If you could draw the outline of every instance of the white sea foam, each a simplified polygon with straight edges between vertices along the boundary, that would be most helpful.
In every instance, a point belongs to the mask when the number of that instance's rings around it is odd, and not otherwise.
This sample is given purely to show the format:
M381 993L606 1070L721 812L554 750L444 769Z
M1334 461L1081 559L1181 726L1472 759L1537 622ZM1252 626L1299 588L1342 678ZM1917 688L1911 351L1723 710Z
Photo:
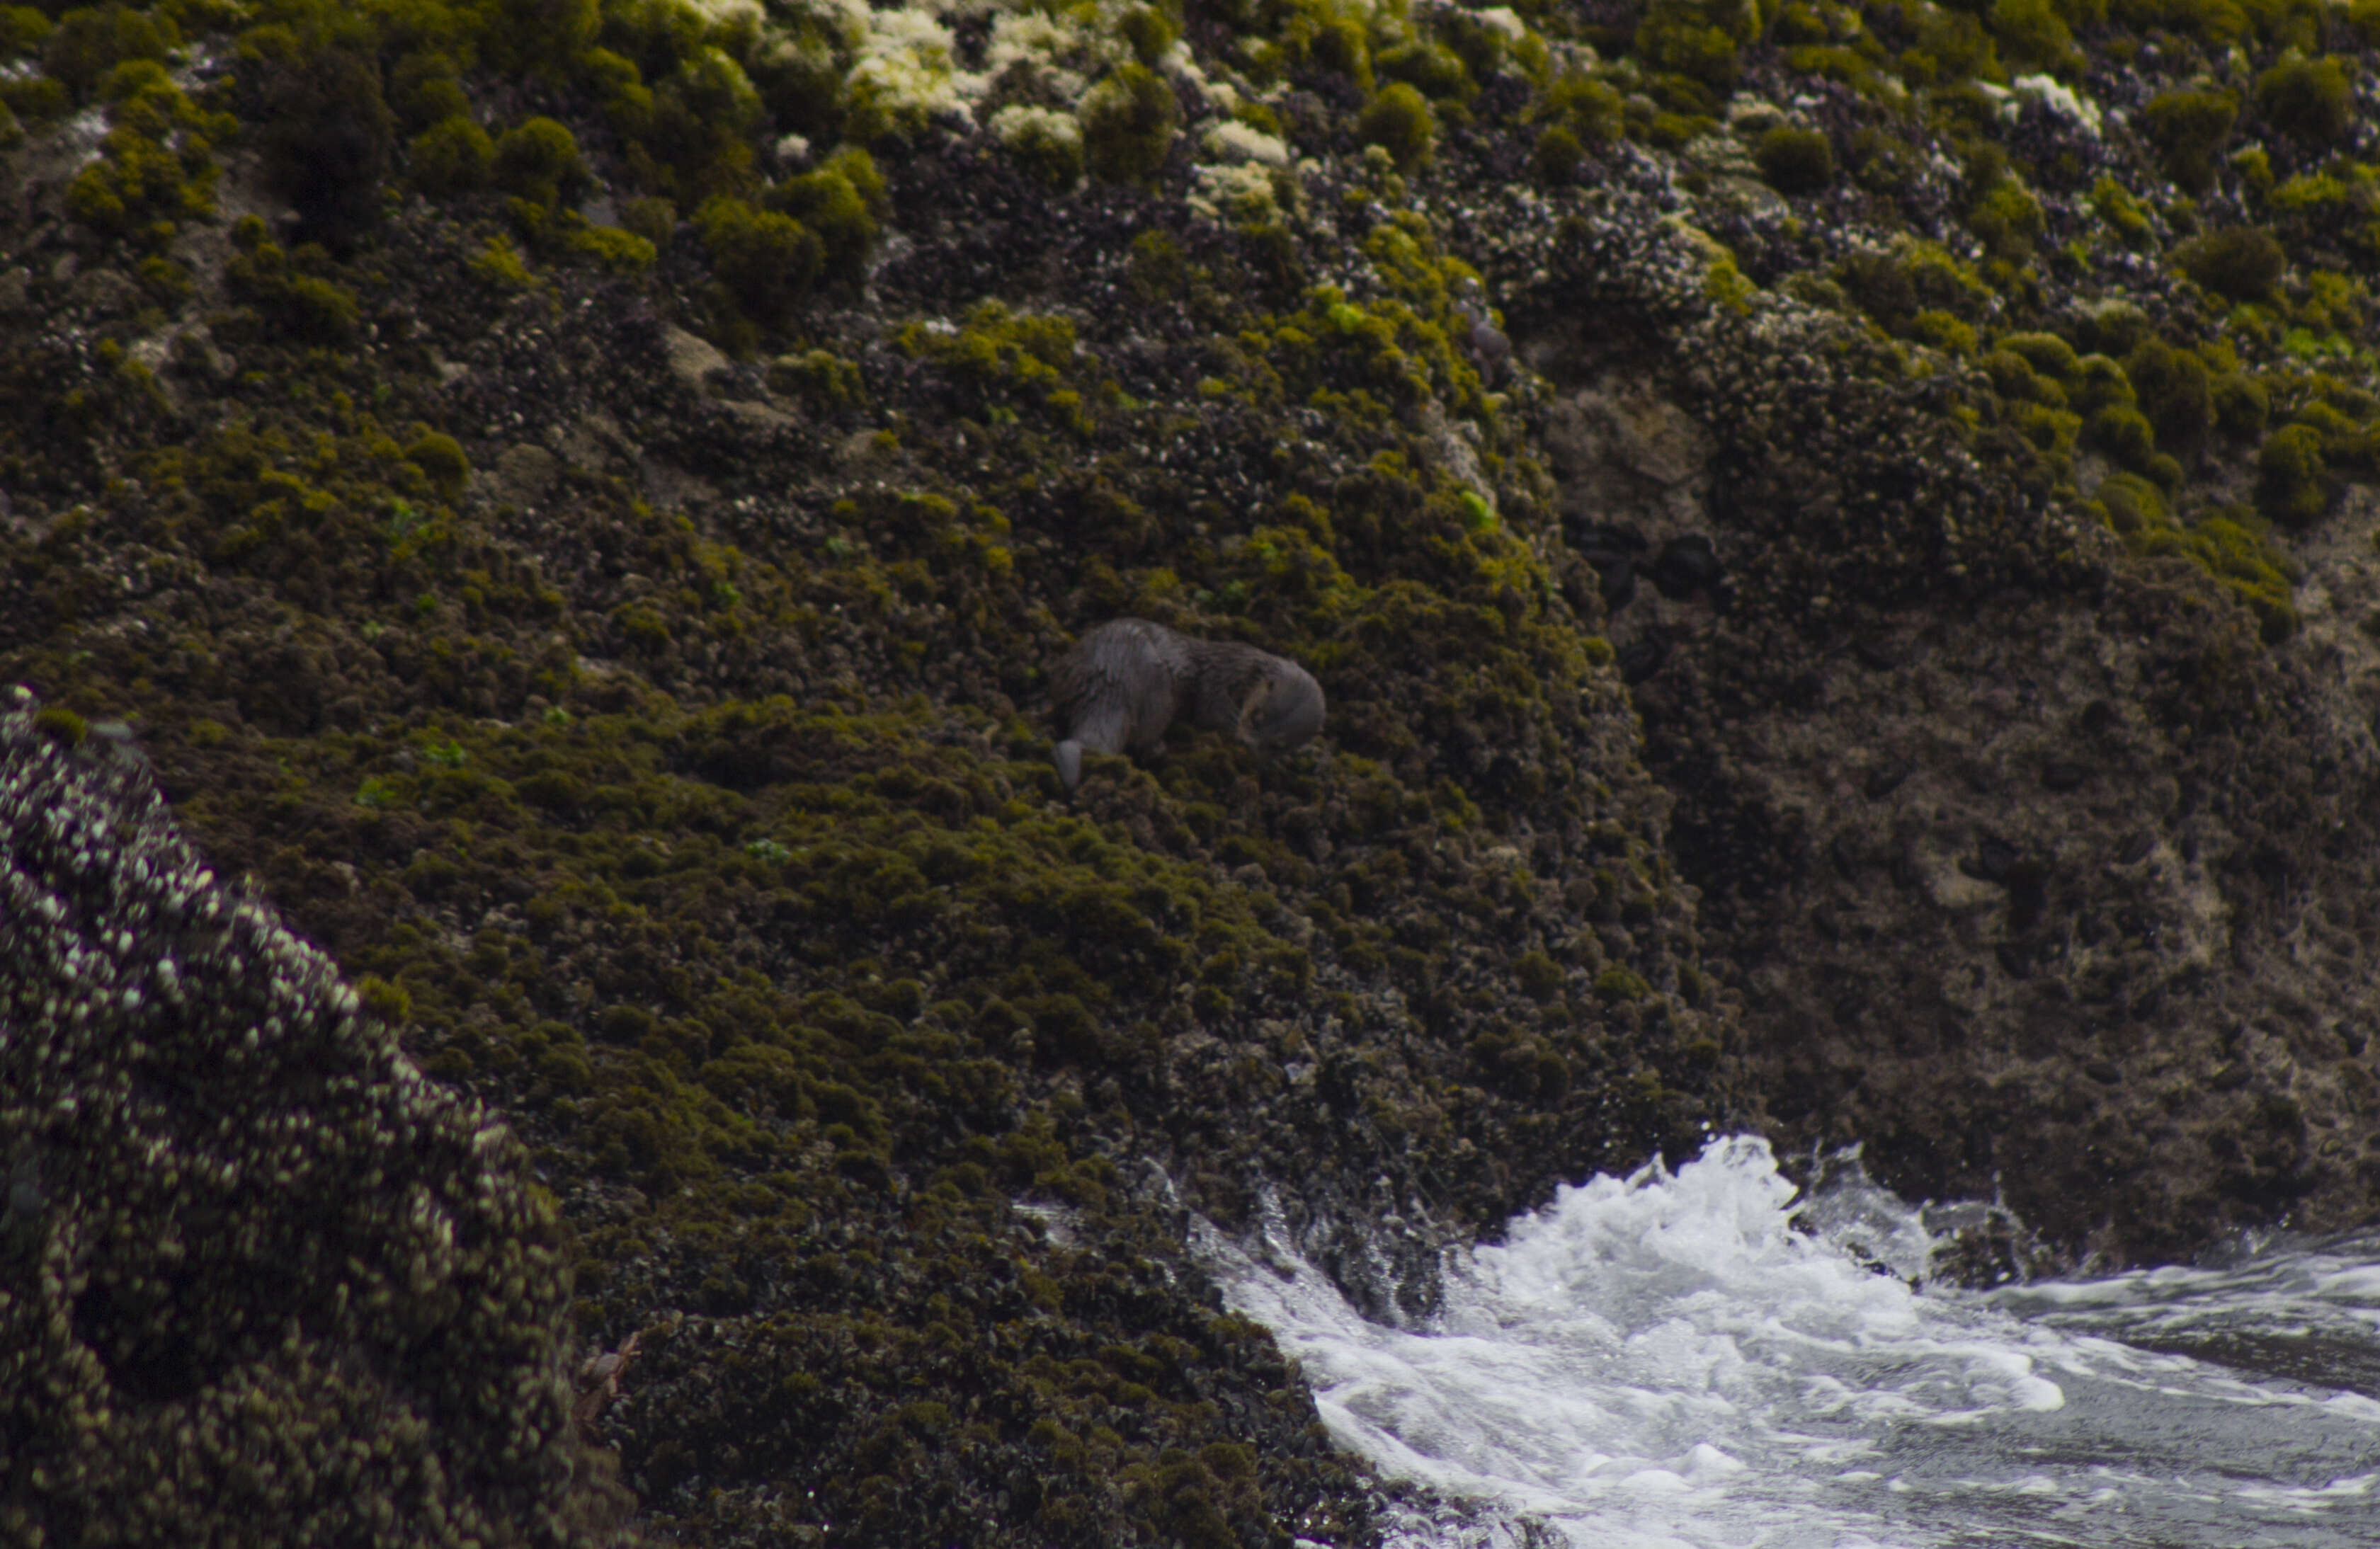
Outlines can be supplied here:
M1798 1202L1763 1140L1735 1136L1678 1171L1590 1180L1451 1266L1442 1310L1426 1327L1369 1324L1276 1233L1253 1254L1210 1232L1205 1244L1235 1310L1267 1324L1304 1366L1339 1443L1468 1508L1416 1512L1391 1533L1411 1545L1518 1543L1525 1534L1584 1545L1803 1549L1964 1544L2364 1545L2380 1541L2379 1409L2380 1338L2380 1240L2289 1251L2229 1269L2176 1270L1985 1294L1912 1289L1931 1245L1918 1214L1856 1175L1817 1201Z

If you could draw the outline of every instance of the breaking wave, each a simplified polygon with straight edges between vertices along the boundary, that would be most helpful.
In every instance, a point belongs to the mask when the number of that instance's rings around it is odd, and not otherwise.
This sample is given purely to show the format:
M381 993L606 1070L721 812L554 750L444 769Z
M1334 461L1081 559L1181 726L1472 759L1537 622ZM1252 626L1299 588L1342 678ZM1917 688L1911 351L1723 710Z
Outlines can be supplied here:
M2240 1243L2224 1263L1973 1292L1923 1282L1935 1240L1926 1217L1845 1167L1813 1198L1799 1198L1761 1138L1726 1137L1673 1175L1657 1164L1623 1180L1597 1175L1450 1266L1441 1310L1423 1326L1370 1323L1289 1245L1278 1223L1244 1244L1207 1232L1204 1249L1234 1310L1264 1323L1302 1363L1339 1444L1368 1458L1385 1477L1428 1487L1391 1529L1399 1545L1591 1544L1602 1549L2074 1544L2367 1549L2380 1530L2380 1236Z

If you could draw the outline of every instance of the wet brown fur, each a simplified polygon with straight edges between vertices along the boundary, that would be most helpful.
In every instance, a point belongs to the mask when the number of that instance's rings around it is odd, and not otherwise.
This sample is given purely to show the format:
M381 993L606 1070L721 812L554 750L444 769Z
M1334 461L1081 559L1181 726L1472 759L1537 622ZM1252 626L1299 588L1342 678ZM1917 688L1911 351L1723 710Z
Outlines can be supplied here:
M1069 791L1079 782L1082 752L1127 753L1147 762L1160 755L1167 728L1184 715L1200 731L1232 732L1260 754L1271 756L1300 745L1319 731L1324 716L1323 690L1303 668L1279 656L1239 643L1200 641L1144 619L1122 618L1099 625L1086 634L1052 671L1053 700L1067 734L1058 744L1054 760Z

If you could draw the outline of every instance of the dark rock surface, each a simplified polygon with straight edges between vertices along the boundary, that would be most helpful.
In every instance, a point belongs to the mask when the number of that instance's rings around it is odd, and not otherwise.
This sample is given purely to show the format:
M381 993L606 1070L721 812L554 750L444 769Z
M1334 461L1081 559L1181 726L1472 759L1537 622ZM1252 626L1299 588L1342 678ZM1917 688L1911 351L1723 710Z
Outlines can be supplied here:
M2318 1230L2369 1220L2379 1172L2365 1033L2380 1005L2362 962L2374 935L2374 756L2369 698L2380 656L2363 629L2374 572L2367 546L2343 537L2307 546L2304 626L2271 649L2200 570L2177 559L2118 563L2105 537L2045 515L1999 538L1980 563L1960 523L1994 474L1950 451L1932 468L1920 434L1805 378L1804 405L1759 401L1665 363L1689 357L1680 345L1583 348L1553 330L1535 347L1541 368L1577 385L1556 399L1549 440L1567 505L1622 532L1725 577L1613 608L1610 638L1648 664L1632 682L1653 766L1682 801L1670 839L1722 956L1742 967L1757 1079L1780 1142L1802 1147L1863 1141L1879 1175L1917 1198L2005 1198L2023 1219L2069 1248L2122 1264L2182 1255L2220 1229L2284 1217ZM1870 526L1849 544L1833 509L1852 491L1869 491ZM2339 518L2346 534L2370 520L2361 493Z
M272 4L6 15L0 39L0 678L38 696L7 722L11 873L102 919L197 865L147 800L147 767L241 926L185 959L216 975L155 1041L90 996L164 949L10 914L0 974L38 1034L0 1044L6 1208L0 1370L67 1385L88 1428L0 1391L0 1450L53 1539L240 1503L249 1540L611 1535L608 1448L646 1537L721 1544L1349 1544L1374 1533L1374 1482L1332 1450L1295 1369L1222 1302L1184 1246L1193 1212L1233 1228L1265 1208L1373 1315L1427 1316L1439 1254L1572 1180L1753 1125L1799 1151L1850 1139L1906 1195L2006 1200L1951 1272L2181 1254L2234 1224L2349 1225L2380 1209L2370 954L2379 427L2362 272L2369 17L1818 6L1109 7L1088 17L675 4L350 7ZM1155 768L1098 759L1071 800L1051 773L1047 669L1085 627L1122 613L1290 656L1329 694L1326 733L1289 759L1186 737ZM210 1497L203 1426L244 1383L313 1425L228 1441L243 1472ZM455 1204L467 1253L442 1282L397 1189Z
M0 1218L0 1531L10 1543L256 1541L258 1536L360 1543L404 1522L408 1543L550 1545L601 1528L615 1491L568 1422L566 1268L558 1216L500 1119L421 1073L319 952L289 933L268 905L225 885L174 831L140 755L58 710L0 712L0 1131L9 1186Z

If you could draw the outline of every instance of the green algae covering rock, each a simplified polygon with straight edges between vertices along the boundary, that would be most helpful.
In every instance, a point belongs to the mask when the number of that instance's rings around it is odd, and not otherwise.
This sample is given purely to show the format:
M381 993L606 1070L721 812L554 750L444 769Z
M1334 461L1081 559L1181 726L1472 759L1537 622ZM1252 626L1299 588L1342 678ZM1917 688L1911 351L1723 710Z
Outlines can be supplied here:
M552 1202L525 1176L520 1150L495 1115L424 1078L322 954L292 936L255 895L223 884L175 832L138 754L110 740L60 741L20 708L0 717L0 1150L8 1176L0 1236L0 1536L16 1544L119 1542L565 1545L598 1543L609 1500L572 1425L561 1361L567 1277Z
M708 1544L1357 1543L1377 1519L1280 1351L1224 1313L1184 1246L1191 1211L1232 1227L1266 1208L1370 1311L1427 1313L1438 1252L1571 1180L1763 1118L1789 1145L1853 1138L1906 1193L2005 1194L2060 1244L2125 1257L2289 1209L2302 1225L2366 1219L2380 1191L2380 1085L2370 1067L2369 681L2380 681L2370 262L2379 177L2339 107L2369 70L2370 11L2196 5L1397 6L1312 0L1073 8L566 0L520 6L254 2L0 15L6 185L30 216L0 266L0 676L39 686L38 745L102 769L135 723L182 828L322 946L420 1066L507 1118L572 1233L570 1323L599 1355L577 1414L620 1458L647 1528ZM1097 759L1073 799L1051 776L1047 669L1086 628L1122 613L1293 657L1325 685L1331 722L1310 750L1267 767L1208 737L1148 766ZM45 1230L46 1164L28 1155L12 1235Z

